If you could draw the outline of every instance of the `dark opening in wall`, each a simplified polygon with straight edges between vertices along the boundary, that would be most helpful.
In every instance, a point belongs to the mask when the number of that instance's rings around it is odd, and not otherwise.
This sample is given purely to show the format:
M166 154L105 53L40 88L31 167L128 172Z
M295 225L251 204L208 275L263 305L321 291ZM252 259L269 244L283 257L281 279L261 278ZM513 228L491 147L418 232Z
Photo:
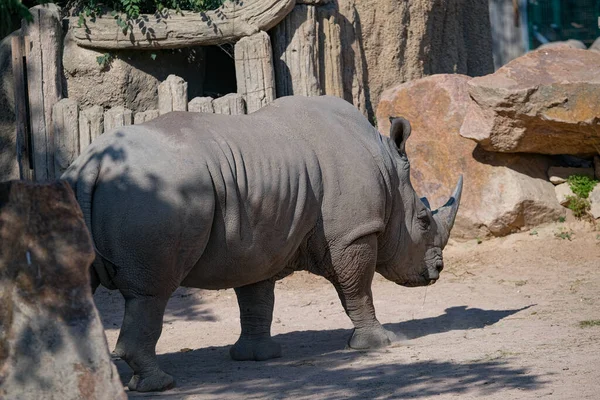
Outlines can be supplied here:
M236 93L237 89L235 69L235 64L233 56L233 45L223 45L219 46L209 46L205 47L205 74L203 88L203 95L215 98L231 93Z

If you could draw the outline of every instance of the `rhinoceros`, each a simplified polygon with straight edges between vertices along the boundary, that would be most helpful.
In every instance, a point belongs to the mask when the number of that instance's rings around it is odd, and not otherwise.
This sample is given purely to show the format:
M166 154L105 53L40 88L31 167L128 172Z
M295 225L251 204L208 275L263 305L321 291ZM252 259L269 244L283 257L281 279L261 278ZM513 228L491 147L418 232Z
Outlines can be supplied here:
M354 106L336 97L283 97L251 115L234 116L198 113L172 112L140 125L121 127L96 139L63 175L75 192L96 249L96 258L91 269L93 291L100 283L110 289L118 289L125 298L125 315L114 353L126 361L134 372L128 389L140 391L161 391L174 385L173 377L159 368L155 351L168 298L180 286L208 289L234 288L240 308L241 336L229 351L233 360L264 360L281 356L281 347L270 336L275 281L301 269L326 277L335 287L345 310L355 327L347 345L353 349L368 349L388 345L394 336L377 321L370 287L375 271L401 286L422 286L436 282L443 267L442 250L447 243L458 209L462 188L462 177L446 205L432 212L425 200L418 197L411 185L405 143L411 131L408 120L392 117L389 137L382 136Z

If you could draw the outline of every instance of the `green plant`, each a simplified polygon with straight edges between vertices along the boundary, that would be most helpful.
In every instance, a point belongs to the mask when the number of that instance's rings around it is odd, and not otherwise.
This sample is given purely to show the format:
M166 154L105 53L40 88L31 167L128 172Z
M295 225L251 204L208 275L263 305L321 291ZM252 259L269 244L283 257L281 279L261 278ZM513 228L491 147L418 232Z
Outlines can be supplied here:
M581 328L586 328L591 327L600 326L600 320L583 320L585 321L580 321L579 326Z
M106 53L102 55L97 57L96 60L98 63L103 69L109 67L114 58L110 53Z
M537 230L533 230L528 234L532 236L537 236L538 234Z
M554 233L554 236L557 238L564 239L562 240L568 239L570 242L572 239L573 232L572 231L561 227L558 231Z
M570 195L565 197L568 202L568 208L573 211L574 216L577 218L582 218L587 215L588 211L590 210L591 206L590 202L585 198L577 196Z
M560 223L564 223L566 219L566 218L562 216L558 218L558 222Z
M571 175L567 180L571 189L575 195L583 199L587 199L590 193L594 188L598 181L587 176L581 175Z
M481 244L483 242L481 238L479 237L477 237L476 240L477 244Z

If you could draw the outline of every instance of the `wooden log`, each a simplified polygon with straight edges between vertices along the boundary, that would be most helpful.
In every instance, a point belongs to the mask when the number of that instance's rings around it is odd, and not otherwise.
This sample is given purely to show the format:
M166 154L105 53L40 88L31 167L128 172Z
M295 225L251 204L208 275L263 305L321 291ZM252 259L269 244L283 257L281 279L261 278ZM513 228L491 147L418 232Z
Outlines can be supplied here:
M104 132L104 111L102 106L93 106L79 112L79 134L80 152L83 152L88 145Z
M133 122L132 111L121 106L118 106L105 111L104 116L104 132L108 132L116 128L129 125L132 125Z
M188 111L193 112L214 113L213 98L211 97L196 97L188 103Z
M54 175L58 179L77 157L80 153L79 132L79 107L77 101L67 98L61 100L53 106L52 112L52 116L54 136L54 160L55 164Z
M251 113L259 109L273 101L276 97L272 49L271 42L269 36L266 32L261 32L254 35L243 38L236 43L235 48L235 62L237 86L238 92L245 98L247 113Z
M232 93L219 98L213 100L214 112L218 114L239 115L246 114L246 109L244 100L242 95L236 93Z
M2 379L0 399L34 400L52 398L66 400L84 399L105 400L126 400L119 374L111 360L102 323L95 308L91 290L89 267L94 257L94 250L80 209L69 186L64 181L41 185L22 181L0 183L0 368Z
M159 111L157 110L146 110L148 111L141 112L137 112L134 117L134 124L140 124L151 120L159 116Z
M166 80L160 83L158 87L158 105L159 113L162 114L173 111L187 111L187 95L188 85L186 81L175 75L169 75Z
M21 35L11 37L12 65L12 70L14 82L15 105L16 125L16 133L17 161L19 169L19 175L20 179L29 181L33 180L33 163L30 145L31 138L29 128L28 117L27 90L25 76L25 69L24 58L25 54L24 39Z
M277 97L292 95L301 95L312 96L322 94L318 78L318 60L317 23L315 6L309 5L297 5L289 15L278 25L273 29L271 37L273 44L275 74L276 80Z
M70 24L74 39L78 45L91 48L109 50L136 49L157 49L178 48L202 45L213 45L230 43L263 30L267 31L279 23L294 7L296 0L252 0L248 1L228 1L216 10L199 13L185 12L181 15L169 9L153 15L143 15L130 23L130 28L125 34L111 15L105 15L98 18L93 22L89 20L79 28L75 16L71 19Z
M340 14L334 5L331 6L317 7L318 33L319 78L320 85L322 94L344 98L342 53L341 34L341 27L339 21Z
M52 123L52 106L62 98L62 27L59 7L53 4L45 4L31 8L33 23L22 22L22 31L24 36L28 36L30 41L26 47L28 88L30 117L30 124L32 135L32 149L35 180L41 181L54 179L54 159Z

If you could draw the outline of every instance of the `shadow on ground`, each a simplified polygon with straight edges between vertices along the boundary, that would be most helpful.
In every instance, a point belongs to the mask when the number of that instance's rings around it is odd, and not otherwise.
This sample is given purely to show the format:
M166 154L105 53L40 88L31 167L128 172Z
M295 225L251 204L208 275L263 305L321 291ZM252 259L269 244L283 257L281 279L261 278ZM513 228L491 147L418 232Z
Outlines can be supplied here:
M398 323L384 325L385 328L394 332L407 339L412 339L424 336L456 330L482 329L486 326L495 324L501 320L514 314L534 306L530 305L522 308L509 310L485 310L477 308L469 308L466 306L458 306L447 308L444 314L435 317L406 321Z
M173 399L196 395L201 396L252 398L305 398L309 397L335 399L396 398L427 398L441 394L461 394L474 392L483 395L510 389L529 390L537 389L545 384L541 377L532 374L525 368L511 366L507 360L493 360L462 362L428 360L410 361L402 353L401 349L385 349L373 352L350 351L342 349L352 331L344 329L324 331L300 331L283 334L275 337L283 346L284 358L262 362L236 362L228 359L229 346L203 348L183 353L172 353L159 355L159 361L163 369L176 377L177 389L158 394L130 393L130 397L135 398L148 396ZM409 336L415 337L452 330L478 329L496 322L523 309L511 310L486 310L451 307L442 316L388 325L388 329L418 332ZM132 373L123 361L117 359L116 363L123 382L128 382ZM390 352L398 352L398 360L391 363L378 362L380 355Z

